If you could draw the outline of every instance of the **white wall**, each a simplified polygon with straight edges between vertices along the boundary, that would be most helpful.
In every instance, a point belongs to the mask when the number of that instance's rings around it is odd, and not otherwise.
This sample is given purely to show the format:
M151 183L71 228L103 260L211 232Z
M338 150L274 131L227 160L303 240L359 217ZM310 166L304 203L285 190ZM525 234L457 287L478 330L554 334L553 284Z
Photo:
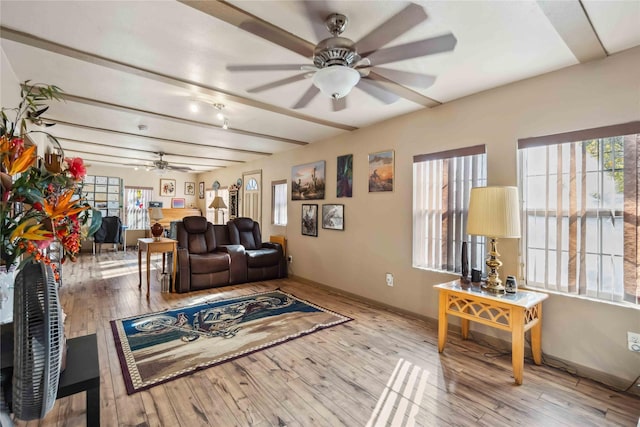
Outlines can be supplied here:
M436 108L420 111L319 143L313 144L248 164L200 175L197 179L210 185L216 179L223 185L230 185L246 171L262 168L264 189L263 198L263 236L283 234L287 235L289 252L293 255L292 274L433 318L437 318L437 295L431 286L455 276L411 268L412 226L412 159L414 155L486 143L489 185L516 185L516 145L519 138L543 135L640 120L640 47L603 60L576 66L448 103ZM626 331L640 332L640 309L619 306L563 296L553 295L544 303L543 350L547 355L571 362L585 370L612 376L630 383L640 372L640 355L626 350ZM345 231L320 230L317 238L300 235L301 201L289 201L287 228L270 226L271 181L286 178L290 184L291 166L324 159L327 163L327 197L316 203L345 203ZM367 154L388 149L395 150L396 179L394 192L389 193L367 193ZM354 198L336 198L336 156L354 153ZM502 240L500 244L501 259L505 262L501 275L517 274L517 242ZM384 278L386 271L395 274L395 287L387 287ZM479 326L482 332L510 340L510 336Z

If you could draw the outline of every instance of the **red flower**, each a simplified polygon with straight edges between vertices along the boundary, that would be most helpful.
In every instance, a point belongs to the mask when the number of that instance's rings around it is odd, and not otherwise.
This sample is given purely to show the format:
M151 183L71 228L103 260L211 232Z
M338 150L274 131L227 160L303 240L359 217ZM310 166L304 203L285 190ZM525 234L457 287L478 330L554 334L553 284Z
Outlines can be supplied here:
M38 202L36 202L33 204L33 208L38 211L42 211L43 210L43 206L42 203Z
M86 169L81 158L77 157L73 158L67 158L66 161L68 165L68 170L69 172L75 180L79 180L83 178L86 174Z

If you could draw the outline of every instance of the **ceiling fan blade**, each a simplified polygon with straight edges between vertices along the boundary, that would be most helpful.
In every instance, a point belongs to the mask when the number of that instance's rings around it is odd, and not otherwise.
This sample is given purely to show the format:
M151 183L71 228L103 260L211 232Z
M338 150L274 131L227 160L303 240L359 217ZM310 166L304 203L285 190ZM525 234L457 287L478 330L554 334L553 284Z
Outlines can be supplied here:
M358 82L357 86L362 90L370 95L386 104L390 104L397 101L400 97L394 93L387 90L381 83L368 79L362 79Z
M301 2L304 6L308 18L316 37L316 41L320 41L327 38L329 34L324 22L326 18L331 12L331 11L326 1L322 0L316 0L312 1L303 1Z
M332 107L334 112L340 111L346 109L347 105L347 98L345 95L345 97L334 99L332 99Z
M297 109L305 107L320 91L316 86L312 85L309 88L292 108Z
M427 19L426 13L422 7L411 2L409 5L392 17L366 35L356 43L357 50L363 57L385 45Z
M183 166L169 165L168 164L167 169L184 172L193 171L193 169L189 167Z
M313 54L314 45L278 27L264 21L258 20L250 20L240 24L239 28L247 31L275 44L295 52L307 58L311 58Z
M260 92L271 89L277 87L303 80L306 78L307 73L302 73L304 74L300 74L290 77L286 78L272 82L253 88L246 90L250 93L255 93Z
M453 34L447 34L445 35L408 43L378 50L367 56L373 65L379 65L403 60L418 57L430 55L450 51L456 47L457 40Z
M414 103L430 108L441 104L441 103L433 99L423 95L413 90L395 82L377 73L375 68L370 68L368 77L361 79L361 81L371 82L375 81L378 86L382 87L386 90Z
M379 67L372 67L370 70L375 72L380 75L399 84L418 88L425 89L433 85L436 79L435 76L411 72Z
M288 70L299 71L308 66L308 64L273 64L269 65L265 64L248 64L244 65L227 65L226 70L234 72L241 72L264 71L277 71Z
M227 2L217 1L179 0L182 3L202 12L249 32L278 45L295 52L307 58L311 59L315 45L294 35L251 14Z

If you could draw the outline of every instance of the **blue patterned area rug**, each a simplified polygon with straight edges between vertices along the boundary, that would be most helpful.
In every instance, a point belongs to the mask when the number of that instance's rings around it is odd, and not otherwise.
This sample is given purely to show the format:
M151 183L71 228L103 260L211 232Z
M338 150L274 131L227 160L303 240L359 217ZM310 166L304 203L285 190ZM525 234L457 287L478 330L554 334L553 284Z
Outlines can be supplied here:
M351 320L347 317L325 309L281 291L277 290L230 299L213 301L191 306L110 321L128 394L134 393L214 365L234 359Z

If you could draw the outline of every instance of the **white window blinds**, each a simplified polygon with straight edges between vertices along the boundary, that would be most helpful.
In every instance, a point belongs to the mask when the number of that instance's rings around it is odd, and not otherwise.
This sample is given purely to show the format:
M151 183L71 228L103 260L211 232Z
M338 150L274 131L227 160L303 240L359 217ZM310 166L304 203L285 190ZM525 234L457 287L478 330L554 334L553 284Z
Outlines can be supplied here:
M523 207L523 236L521 240L526 284L530 286L613 301L625 300L637 304L640 296L638 284L639 246L638 233L638 187L640 180L638 157L638 146L640 142L640 122L523 140L519 140L519 178Z
M272 214L273 220L273 224L283 226L287 224L287 184L286 180L282 181L277 181L272 183L273 193L273 210Z
M471 267L483 268L484 262L484 238L466 235L466 222L470 188L486 185L486 157L484 144L477 146L414 157L413 176L414 191L413 198L413 267L457 272L461 272L461 254L462 242L466 241L469 245L469 258Z
M152 196L153 189L148 187L141 187L125 186L125 223L129 230L146 230L150 228L148 212L148 204Z

